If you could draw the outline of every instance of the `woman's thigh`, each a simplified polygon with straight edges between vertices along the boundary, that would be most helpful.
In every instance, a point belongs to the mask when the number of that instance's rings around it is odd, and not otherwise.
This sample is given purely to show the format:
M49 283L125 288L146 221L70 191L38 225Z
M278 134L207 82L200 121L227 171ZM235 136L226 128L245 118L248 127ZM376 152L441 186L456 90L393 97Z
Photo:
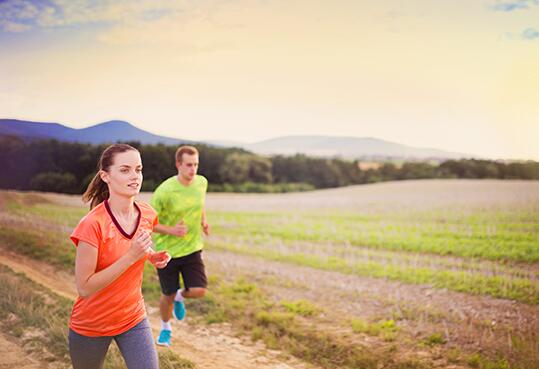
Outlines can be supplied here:
M70 329L68 336L69 351L73 366L74 369L101 369L103 366L104 360L110 344L112 340L112 337L88 337L79 334Z
M144 320L126 332L115 337L115 340L119 348L126 363L128 369L158 369L158 360L157 353L154 342L151 327L146 317Z

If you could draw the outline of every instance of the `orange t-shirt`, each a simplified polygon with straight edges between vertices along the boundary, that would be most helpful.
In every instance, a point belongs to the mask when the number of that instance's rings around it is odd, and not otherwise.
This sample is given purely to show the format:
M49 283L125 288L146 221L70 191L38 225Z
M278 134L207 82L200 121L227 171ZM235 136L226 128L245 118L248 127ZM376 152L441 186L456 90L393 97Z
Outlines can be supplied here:
M113 336L123 333L136 325L146 317L144 302L141 290L143 275L144 264L147 257L143 257L132 265L106 287L86 298L78 297L73 307L69 327L75 332L85 336ZM103 270L115 262L129 250L134 236L139 229L152 232L154 226L157 222L157 213L150 205L139 202L134 202L139 211L137 226L131 235L126 234L117 222L109 208L107 200L94 208L81 220L70 236L76 247L81 241L97 248L98 254L96 272Z

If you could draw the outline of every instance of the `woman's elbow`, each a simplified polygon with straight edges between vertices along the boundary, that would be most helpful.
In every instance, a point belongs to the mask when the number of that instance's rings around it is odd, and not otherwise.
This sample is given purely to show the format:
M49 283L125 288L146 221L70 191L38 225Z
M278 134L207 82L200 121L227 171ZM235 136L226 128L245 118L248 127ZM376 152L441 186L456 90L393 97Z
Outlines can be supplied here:
M86 298L88 297L93 293L90 291L86 288L81 286L77 286L77 291L78 295L82 298Z

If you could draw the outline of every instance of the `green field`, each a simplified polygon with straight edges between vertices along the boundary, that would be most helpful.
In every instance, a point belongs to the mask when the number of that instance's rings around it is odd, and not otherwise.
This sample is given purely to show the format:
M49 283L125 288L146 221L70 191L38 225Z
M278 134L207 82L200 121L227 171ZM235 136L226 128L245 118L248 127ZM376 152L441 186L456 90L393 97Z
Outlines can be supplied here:
M220 241L210 241L210 247L269 259L359 275L398 280L408 283L431 284L438 288L511 299L533 304L539 304L539 273L516 264L534 263L539 261L539 220L531 208L512 211L470 212L465 214L455 211L433 212L413 212L395 215L389 214L364 216L353 214L331 213L319 214L295 212L291 213L247 213L217 212L211 215L215 233L219 235ZM483 260L490 260L498 262L485 264Z
M212 234L206 244L207 263L211 278L209 297L188 306L202 324L230 322L239 333L315 365L330 368L382 367L393 368L425 368L442 365L469 368L512 368L527 369L539 367L539 192L538 182L466 181L417 181L301 194L271 195L209 195L207 205ZM10 192L1 192L0 243L3 248L39 259L68 271L73 269L74 251L67 236L87 210L72 197ZM143 288L148 303L155 303L159 292L154 271L148 265Z

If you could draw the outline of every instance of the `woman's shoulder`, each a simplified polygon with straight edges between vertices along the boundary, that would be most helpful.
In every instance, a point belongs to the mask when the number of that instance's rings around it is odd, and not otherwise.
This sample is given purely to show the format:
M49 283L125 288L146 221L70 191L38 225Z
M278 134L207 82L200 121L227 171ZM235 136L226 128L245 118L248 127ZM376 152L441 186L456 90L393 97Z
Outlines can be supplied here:
M104 219L106 216L106 210L104 204L105 203L100 203L92 209L80 220L79 224L86 223L101 223Z
M153 207L149 204L145 202L141 201L136 201L135 203L139 208L141 212L141 216L144 217L152 217L156 215L157 213Z
M74 229L71 236L72 239L83 239L87 240L91 239L95 242L94 238L102 234L104 227L104 223L106 220L106 211L104 207L103 202L92 209L80 220L78 224ZM96 242L91 244L97 244Z

